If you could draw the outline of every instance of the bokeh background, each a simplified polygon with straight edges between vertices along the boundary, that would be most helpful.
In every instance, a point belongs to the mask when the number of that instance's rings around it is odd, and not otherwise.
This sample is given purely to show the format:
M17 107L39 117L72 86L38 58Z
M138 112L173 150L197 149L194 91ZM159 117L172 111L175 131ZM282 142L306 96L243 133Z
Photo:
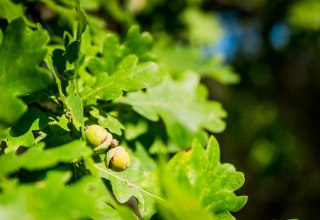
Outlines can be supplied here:
M151 32L155 38L158 60L170 64L168 68L173 73L188 68L199 71L202 76L202 82L208 86L210 97L222 103L228 114L226 130L220 134L215 134L221 146L222 162L230 162L246 175L246 183L238 193L249 195L249 201L240 212L233 214L239 219L317 219L320 205L320 181L319 150L320 123L319 119L320 107L319 97L320 93L320 0L314 0L151 0L84 0L80 2L88 15L95 15L96 34L99 34L99 28L103 28L106 22L108 30L124 34L132 24L139 24L142 30ZM68 23L68 12L47 0L45 5L38 1L27 1L27 10L30 18L52 27L56 24L67 29L73 26ZM72 1L58 0L56 2L72 7Z

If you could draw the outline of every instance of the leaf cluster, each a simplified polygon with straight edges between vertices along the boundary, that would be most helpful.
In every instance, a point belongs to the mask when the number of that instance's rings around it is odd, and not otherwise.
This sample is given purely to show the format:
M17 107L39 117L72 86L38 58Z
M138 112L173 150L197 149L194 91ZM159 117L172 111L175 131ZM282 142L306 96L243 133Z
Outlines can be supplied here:
M172 71L154 48L153 37L147 32L141 32L139 26L132 26L124 36L101 27L101 20L93 13L87 13L80 6L79 0L72 4L68 1L34 1L36 5L47 12L52 25L48 27L46 22L36 24L29 20L21 4L7 0L0 3L0 16L6 21L6 25L1 26L0 41L0 100L3 105L0 109L0 217L4 219L79 219L83 218L102 219L149 219L157 215L165 219L184 219L185 214L189 213L189 219L195 219L199 215L214 219L234 219L230 213L240 210L246 202L246 196L237 196L233 193L244 183L243 174L235 171L234 166L227 164L220 164L218 143L207 132L218 133L225 129L224 119L227 115L219 102L208 99L207 89L201 82L201 74L196 73L197 65ZM93 124L98 124L107 129L129 152L131 159L131 166L123 172L116 172L104 166L104 155L96 155L87 143L84 133L86 127ZM94 1L81 1L86 9L97 9L102 6ZM59 27L60 22L65 19L66 28ZM164 163L155 159L168 156ZM191 202L185 204L181 203L184 199ZM221 68L222 63L218 63L217 67ZM208 143L206 150L202 147Z

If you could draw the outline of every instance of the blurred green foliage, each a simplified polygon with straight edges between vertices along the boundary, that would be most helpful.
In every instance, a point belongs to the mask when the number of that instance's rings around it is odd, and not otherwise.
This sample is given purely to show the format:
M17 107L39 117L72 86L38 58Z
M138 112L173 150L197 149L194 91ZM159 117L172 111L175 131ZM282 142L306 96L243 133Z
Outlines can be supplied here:
M318 31L320 28L320 14L319 16L320 8L320 2L315 0L309 0L305 1L299 1L294 4L290 9L289 14L289 20L292 24L298 28L303 30Z

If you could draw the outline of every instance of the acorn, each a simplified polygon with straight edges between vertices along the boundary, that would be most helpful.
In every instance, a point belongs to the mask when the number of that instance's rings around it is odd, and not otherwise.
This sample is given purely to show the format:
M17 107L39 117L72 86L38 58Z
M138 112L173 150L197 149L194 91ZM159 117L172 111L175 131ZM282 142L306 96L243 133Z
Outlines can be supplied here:
M86 138L89 144L93 147L95 152L98 153L105 152L110 146L113 140L112 134L107 131L106 129L101 126L97 125L89 125L85 132Z
M112 169L114 171L122 171L128 168L130 164L130 156L122 146L118 146L113 148L112 148L108 151L105 159L105 163L107 167Z

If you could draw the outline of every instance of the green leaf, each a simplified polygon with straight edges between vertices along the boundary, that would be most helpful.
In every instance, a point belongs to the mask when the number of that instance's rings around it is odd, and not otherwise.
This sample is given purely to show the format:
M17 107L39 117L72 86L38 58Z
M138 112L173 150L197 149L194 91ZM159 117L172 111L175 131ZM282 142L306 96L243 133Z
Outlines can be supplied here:
M149 149L149 153L152 154L164 154L164 155L168 153L168 148L164 142L163 144L163 142L160 138L156 138L152 144Z
M234 72L233 68L229 65L225 64L222 58L218 56L205 57L201 54L201 50L197 47L188 47L177 44L167 44L165 45L159 45L156 50L160 63L168 69L172 75L178 75L186 71L191 70L197 72L200 76L204 76L209 77L220 83L227 85L230 84L237 84L240 80L240 76Z
M20 146L26 147L30 147L34 145L35 141L35 138L31 130L28 130L27 132L19 134L16 134L12 128L9 128L2 132L2 136L4 136L0 139L5 142L7 147L5 150L6 153L13 151L13 152L17 150Z
M122 91L134 91L153 86L158 84L160 79L157 74L158 68L157 64L153 62L149 62L138 64L138 57L134 55L129 55L122 60L118 65L115 72L111 76L103 72L97 75L96 78L95 84L82 95L82 100L95 99L93 100L99 99L107 101L120 97L122 95Z
M148 123L147 125L146 121L141 120L134 124L129 123L125 125L125 129L124 133L125 139L130 141L135 139L139 136L147 132L148 130Z
M130 28L127 34L124 45L122 47L122 52L124 55L135 54L142 60L148 60L153 56L150 52L153 44L153 39L151 35L147 32L140 33L140 31L139 27L135 25Z
M151 172L156 170L157 166L157 165L154 160L150 157L148 153L145 149L143 145L141 143L137 143L136 145L136 149L135 154L139 159L140 161L144 161L143 162L141 165L143 168L143 170L149 171Z
M10 24L14 19L15 19L19 17L23 17L24 14L23 7L22 5L13 3L11 0L1 0L0 5L0 18L5 19L7 19Z
M225 122L221 119L226 117L226 113L218 102L208 101L205 96L199 94L198 90L199 78L196 74L185 74L183 79L179 81L173 81L172 79L168 79L160 85L149 89L145 92L140 91L128 94L126 97L119 98L117 101L121 103L125 103L131 105L135 111L150 120L157 121L161 117L165 123L168 134L174 140L182 147L186 147L190 145L192 139L196 136L202 136L203 129L206 129L212 132L219 132L223 131L225 127Z
M160 83L162 77L159 73L158 66L155 62L150 61L152 56L147 55L152 45L152 39L149 33L140 33L138 27L132 27L128 32L127 36L124 43L120 45L118 38L113 34L107 34L103 42L103 49L101 52L101 57L95 56L86 57L86 61L87 69L90 74L83 72L82 71L80 80L84 86L80 90L82 98L86 103L95 104L97 100L111 100L121 96L123 91L134 91L154 86Z
M196 8L190 8L192 7L188 8L182 13L182 17L181 17L183 21L186 25L188 29L189 40L194 43L197 44L201 44L205 43L207 44L211 44L218 39L222 35L222 31L219 23L214 19L214 15L211 13L206 13Z
M155 203L157 200L164 201L159 195L158 181L154 171L152 172L142 169L142 166L137 158L131 155L131 163L129 168L124 171L120 172L115 172L110 169L106 168L105 163L100 163L95 165L100 177L107 179L111 182L112 190L116 198L120 203L124 203L128 201L131 197L135 197L138 201L138 207L143 219L149 219L156 212L155 207Z
M70 117L71 117L72 121L72 122L79 131L80 129L80 128L83 124L83 111L82 102L79 96L75 94L75 92L73 88L73 86L72 84L68 86L67 91L68 95L66 99L66 104L68 108Z
M70 43L67 47L65 51L62 56L67 60L68 60L70 64L74 62L74 61L78 59L80 50L80 41L74 41Z
M150 34L146 32L140 33L138 26L132 26L129 30L126 36L124 43L120 44L119 40L115 34L108 33L105 38L103 42L102 58L96 57L91 58L87 68L95 75L101 72L105 72L111 74L115 71L117 66L122 59L130 55L136 55L140 62L144 62L152 60L154 56L150 53L153 43L152 38Z
M63 135L70 132L69 125L68 127L69 121L69 120L66 115L62 115L61 117L59 116L50 116L49 119L50 120L49 123L50 131L51 129L53 133L59 135Z
M96 108L91 108L94 109L90 111L90 114L94 117L98 119L98 123L103 127L108 129L111 133L114 133L118 135L122 135L122 131L125 127L114 117L101 110L100 111Z
M28 30L21 18L12 22L6 29L0 48L0 58L1 56L0 65L0 92L0 102L5 103L0 109L0 123L11 124L18 120L27 109L27 107L19 97L45 88L50 82L50 76L48 72L39 66L46 54L46 50L44 47L49 40L46 32L42 30L34 31Z
M13 126L13 128L17 134L25 133L26 131L30 131L39 130L47 126L48 122L46 115L43 112L38 109L34 107L30 107L26 113L22 116L17 124Z
M87 219L92 216L96 216L105 210L105 209L112 210L109 205L105 204L107 200L107 191L101 183L95 178L91 176L86 176L76 183L70 185L66 185L71 176L71 172L51 171L47 173L46 179L35 182L36 183L22 184L18 185L16 181L10 181L8 180L1 182L0 187L2 190L0 196L0 211L1 219L12 220L29 218L27 219L46 219L50 220L57 219L65 220L72 219ZM109 213L113 217L118 216L117 220L120 219L119 214L113 212L114 216Z
M289 10L289 20L292 25L303 31L303 30L312 31L319 31L320 29L319 13L320 9L320 2L316 0L310 0L308 1L299 1L292 4Z
M99 0L80 0L81 6L84 9L90 11L94 11L99 10L99 6L100 6Z
M0 172L0 176L6 175L16 171L17 169L22 168L29 170L45 169L55 165L60 162L71 163L75 159L91 153L91 149L87 147L85 142L78 140L74 141L61 146L48 149L44 149L44 143L40 143L30 148L24 153L20 155L16 155L15 152L10 152L1 156L0 157L0 165L1 169Z
M229 65L225 64L222 58L218 56L212 56L214 57L210 57L206 58L203 62L202 61L198 67L198 71L202 74L199 75L211 77L213 79L225 85L231 84L235 84L240 82L240 76L236 73L234 72L233 68Z
M1 29L0 30L0 45L1 45L3 37L3 33Z
M34 137L33 131L37 131L47 126L48 122L46 115L42 112L36 108L31 107L20 119L15 125L3 133L6 137L1 139L6 142L7 147L6 152L18 150L17 149L19 146L30 147L34 145L36 140L38 141L45 137L43 133L39 132L37 139Z
M168 167L161 167L160 174L161 187L167 199L166 203L162 202L158 202L159 212L162 218L160 219L175 219L192 220L196 219L215 220L222 220L207 210L201 207L197 199L197 197L192 194L186 189L180 186L180 183L174 179Z
M85 14L84 10L80 8L80 2L79 0L75 0L75 5L78 17L78 21L77 34L77 40L80 40L82 34L86 29L88 23L86 14Z
M124 205L118 205L115 203L116 204L109 205L103 204L100 206L99 207L99 212L91 214L91 218L94 219L103 219L122 220L128 220L126 219L135 220L139 220L138 216L134 213L133 212L129 207L125 207Z
M52 115L48 118L49 120L48 127L45 131L47 134L47 138L46 136L45 141L48 147L53 147L65 144L66 143L71 142L76 135L76 133L70 129L70 118L69 116L68 118L66 114L61 115L63 116L56 116Z
M121 122L116 118L109 114L107 114L107 118L104 120L106 121L104 121L107 126L106 126L109 130L109 131L118 135L122 135L122 130L125 129L125 128Z
M50 58L51 60L49 61L53 63L51 64L53 68L52 69L49 65L49 69L50 67L52 71L56 70L56 72L62 74L66 69L66 62L67 64L65 57L64 53L65 53L63 49L57 48L55 49L54 49Z
M88 69L94 74L97 74L101 72L111 73L115 70L116 66L121 59L121 55L119 50L120 46L118 38L113 34L108 33L110 34L107 34L105 39L103 43L102 58L95 57L91 58L91 59L88 65Z
M209 211L215 215L228 216L230 212L235 212L240 210L245 204L247 200L247 196L236 196L233 192L242 186L244 182L244 176L242 172L237 172L232 164L220 164L220 155L218 143L215 138L211 135L207 148L205 149L195 140L190 151L177 153L168 163L168 171L173 172L167 175L173 175L175 179L179 184L179 186L186 190L197 199L201 207ZM225 218L217 218L221 220Z

